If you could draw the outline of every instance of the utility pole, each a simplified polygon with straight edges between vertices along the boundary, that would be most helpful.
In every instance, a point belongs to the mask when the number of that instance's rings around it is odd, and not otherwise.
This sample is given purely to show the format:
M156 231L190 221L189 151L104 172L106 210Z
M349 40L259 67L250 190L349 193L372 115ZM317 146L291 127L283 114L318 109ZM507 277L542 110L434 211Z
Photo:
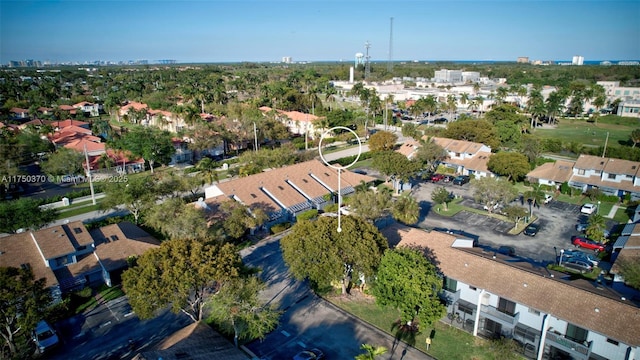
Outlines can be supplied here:
M86 144L84 144L84 151L87 169L87 174L89 178L90 190L93 205L96 205L95 193L94 190L91 173L88 155L86 147Z
M256 123L254 122L253 121L254 133L254 151L257 152L258 150L257 133Z
M609 133L608 131L607 134L605 141L602 157L603 158L605 157L607 145L608 141Z

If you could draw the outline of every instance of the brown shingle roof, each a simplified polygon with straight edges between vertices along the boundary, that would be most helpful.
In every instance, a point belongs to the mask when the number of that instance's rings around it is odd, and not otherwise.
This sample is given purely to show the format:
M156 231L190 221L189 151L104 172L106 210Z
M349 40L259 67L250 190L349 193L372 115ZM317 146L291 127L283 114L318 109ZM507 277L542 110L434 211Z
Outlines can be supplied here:
M35 232L31 232L41 252L45 259L53 259L76 252L76 244L79 244L75 237L72 230L68 229L69 224L65 224L39 230ZM86 229L83 224L81 227L86 234ZM86 240L84 236L81 237L83 244Z
M232 196L250 208L260 207L269 213L301 203L308 201L292 184L296 185L303 193L312 197L321 196L330 192L325 185L335 191L338 186L337 170L326 166L318 159L271 170L265 172L217 184L218 188L227 196ZM375 180L368 176L357 174L347 171L342 171L341 184L343 189L349 186L358 186L361 181L370 182ZM323 188L325 192L321 194Z
M386 229L382 232L392 241L396 241L399 246L417 246L430 249L434 254L440 270L447 276L534 309L551 314L558 318L633 346L640 346L640 309L627 302L619 301L577 288L563 281L549 278L496 261L450 247L456 237L446 234L397 225Z
M608 159L596 156L588 155L581 154L575 163L574 167L578 169L593 170L603 170L606 164L607 160Z
M619 159L610 158L605 165L604 171L608 173L615 174L624 175L637 176L638 172L640 169L640 163L632 161Z
M56 277L52 270L45 265L45 261L40 254L34 240L32 239L30 231L25 233L16 234L0 238L0 267L13 267L20 268L22 264L29 264L36 279L46 278L46 286L53 286L58 284Z
M136 355L135 360L155 360L159 359L168 360L186 359L195 360L208 360L213 359L236 360L246 360L250 358L221 335L210 327L202 322L197 322L182 328L165 339L152 350Z
M95 252L103 266L110 271L121 268L127 265L127 258L131 256L139 256L149 249L157 248L160 244L160 242L140 228L129 222L121 222L90 231L96 243L96 248Z
M551 180L555 182L562 183L568 181L571 177L573 173L572 170L575 163L572 161L558 160L552 163L546 163L539 166L527 174L527 177L531 179L536 179Z

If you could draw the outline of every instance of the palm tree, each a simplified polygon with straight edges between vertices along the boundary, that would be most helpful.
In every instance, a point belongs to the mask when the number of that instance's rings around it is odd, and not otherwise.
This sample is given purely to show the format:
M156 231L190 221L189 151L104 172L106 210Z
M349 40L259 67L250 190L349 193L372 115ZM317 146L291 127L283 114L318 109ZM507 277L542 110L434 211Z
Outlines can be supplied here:
M476 82L473 86L474 94L477 95L481 88L480 84Z
M453 117L453 111L454 113L457 109L457 102L456 98L454 94L449 94L447 97L446 107L449 113L449 121L451 121Z
M551 93L547 99L545 103L545 107L548 118L551 123L555 123L558 116L562 114L564 107L565 98L563 94L557 91Z
M376 357L384 354L387 352L387 348L382 346L375 346L367 344L362 344L360 348L362 350L366 353L355 356L355 360L375 360Z
M530 213L529 216L533 215L532 214L532 206L538 205L544 201L545 194L543 190L541 189L539 184L533 184L532 186L532 190L529 191L524 194L524 196L527 200L529 204Z
M534 130L534 120L538 120L545 112L544 99L541 93L538 89L532 90L527 103L527 109L531 116L531 129Z
M604 234L604 230L606 227L606 220L601 214L595 213L590 216L588 220L588 226L585 232L589 238L599 241L603 241L605 238Z
M460 97L460 102L462 105L466 105L469 101L470 97L468 93L462 93Z

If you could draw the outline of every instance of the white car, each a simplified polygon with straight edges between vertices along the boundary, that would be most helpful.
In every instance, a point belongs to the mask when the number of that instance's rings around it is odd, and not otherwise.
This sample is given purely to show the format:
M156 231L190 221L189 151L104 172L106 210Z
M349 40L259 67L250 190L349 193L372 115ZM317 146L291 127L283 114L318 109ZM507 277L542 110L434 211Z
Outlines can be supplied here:
M596 204L588 203L582 206L580 211L581 213L590 215L597 211L597 206Z
M544 200L544 204L548 204L549 203L553 200L553 196L549 194L545 194Z

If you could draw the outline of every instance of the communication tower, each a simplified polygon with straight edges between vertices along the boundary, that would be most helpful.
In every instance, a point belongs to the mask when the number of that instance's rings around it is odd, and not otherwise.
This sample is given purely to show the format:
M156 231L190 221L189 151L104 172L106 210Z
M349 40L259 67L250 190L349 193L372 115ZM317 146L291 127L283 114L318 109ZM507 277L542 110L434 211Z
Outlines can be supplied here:
M389 57L387 67L388 72L392 74L393 68L393 17L391 17L390 20L390 29L389 50Z
M369 53L370 43L367 41L365 44L366 53L365 58L365 73L364 77L365 81L368 81L370 74L370 57Z

